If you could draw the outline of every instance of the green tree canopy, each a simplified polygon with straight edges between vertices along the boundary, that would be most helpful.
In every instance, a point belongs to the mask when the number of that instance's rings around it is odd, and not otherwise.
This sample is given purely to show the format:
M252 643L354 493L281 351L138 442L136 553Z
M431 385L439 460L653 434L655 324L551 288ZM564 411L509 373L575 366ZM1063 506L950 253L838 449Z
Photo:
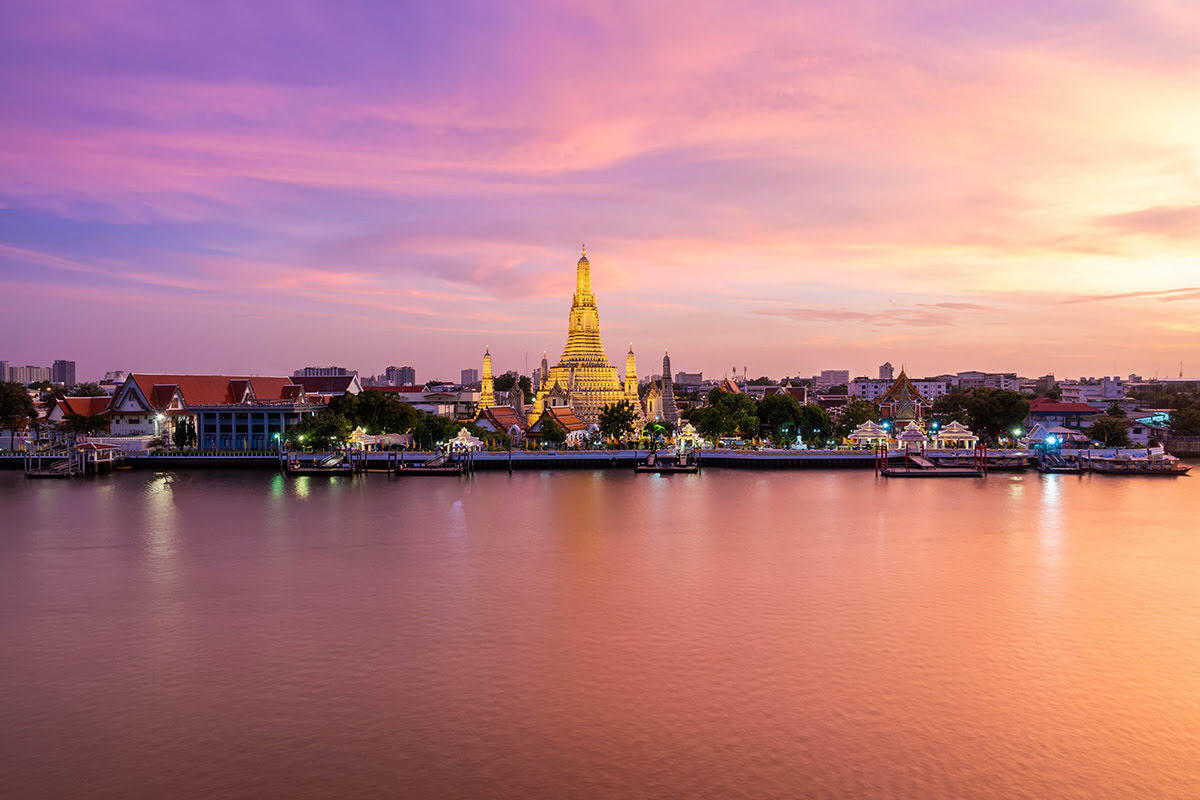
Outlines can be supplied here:
M306 418L288 429L286 437L290 445L301 447L310 447L316 450L321 450L343 445L353 429L353 425L345 415L326 409L316 415Z
M1106 411L1107 416L1123 419L1127 417L1126 413L1118 403L1115 401L1110 405Z
M1200 408L1189 408L1172 412L1168 428L1173 436L1200 436Z
M607 438L621 439L633 432L637 419L637 415L631 401L623 400L619 402L605 405L601 410L598 423L600 433Z
M514 384L519 384L524 394L525 403L532 402L534 398L532 388L531 379L527 376L521 375L516 377L510 374L507 373L494 377L493 384L494 392L507 392L511 390Z
M859 398L855 398L848 403L837 422L835 433L839 439L843 438L864 422L871 421L879 422L880 416L878 408L872 402Z
M778 392L763 399L758 405L757 416L769 435L778 440L791 441L795 439L802 416L802 406L795 396L786 392Z
M834 434L834 424L827 410L820 405L809 403L801 407L799 423L800 435L805 443L812 447L821 447Z
M2 382L0 386L0 429L18 430L37 419L37 411L34 403L23 385L15 382Z
M554 445L561 445L565 443L567 439L567 432L557 421L547 416L540 423L541 438L544 443Z
M1086 431L1089 437L1095 441L1101 442L1105 447L1128 447L1132 446L1126 421L1116 417L1105 415L1096 419L1092 426Z
M89 435L107 431L109 427L109 418L101 414L87 416L68 412L63 418L62 427L68 431L83 435Z
M755 436L759 434L758 404L746 394L729 392L719 388L713 388L708 395L708 405L695 411L689 420L701 434L707 437L734 436Z
M103 388L98 384L94 382L77 383L69 389L67 395L77 397L100 397L106 394Z

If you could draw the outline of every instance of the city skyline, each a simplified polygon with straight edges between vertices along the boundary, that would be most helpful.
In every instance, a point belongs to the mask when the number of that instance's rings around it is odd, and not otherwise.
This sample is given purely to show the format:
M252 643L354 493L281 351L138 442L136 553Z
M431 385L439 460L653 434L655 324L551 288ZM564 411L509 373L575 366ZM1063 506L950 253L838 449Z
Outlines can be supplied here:
M490 347L499 373L558 355L579 243L587 242L611 359L618 364L629 341L650 363L668 349L677 367L718 377L735 365L757 375L813 374L832 367L870 376L885 360L921 375L972 369L1060 375L1194 374L1199 363L1200 121L1192 101L1200 67L1200 9L1168 2L943 7L944 3L722 6L572 6L526 3L464 11L450 4L368 4L354 9L262 3L248 9L58 3L10 9L1 32L0 285L11 301L0 319L0 341L10 364L49 364L67 354L83 379L115 369L287 375L304 364L343 364L367 373L411 363L420 375L451 380Z

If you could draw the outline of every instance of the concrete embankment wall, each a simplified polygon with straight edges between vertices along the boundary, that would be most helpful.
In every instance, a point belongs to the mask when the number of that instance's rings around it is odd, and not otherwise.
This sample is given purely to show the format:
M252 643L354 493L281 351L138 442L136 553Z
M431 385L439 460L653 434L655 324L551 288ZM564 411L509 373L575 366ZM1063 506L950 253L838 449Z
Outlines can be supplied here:
M1165 448L1168 453L1180 457L1200 457L1200 436L1194 437L1169 437L1165 443Z

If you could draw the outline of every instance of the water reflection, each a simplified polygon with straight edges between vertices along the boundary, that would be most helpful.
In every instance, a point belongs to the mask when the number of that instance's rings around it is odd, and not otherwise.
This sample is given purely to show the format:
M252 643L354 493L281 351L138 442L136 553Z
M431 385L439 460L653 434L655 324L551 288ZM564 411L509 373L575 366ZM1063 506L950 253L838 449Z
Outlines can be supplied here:
M638 477L627 471L480 474L468 480L286 478L272 473L121 474L109 480L34 483L0 475L0 495L9 523L0 538L0 739L20 745L0 749L0 797L642 797L1195 797L1200 684L1200 538L1193 533L1200 481L1107 481L1027 474L966 481L887 481L867 472L737 472L706 468L703 476Z

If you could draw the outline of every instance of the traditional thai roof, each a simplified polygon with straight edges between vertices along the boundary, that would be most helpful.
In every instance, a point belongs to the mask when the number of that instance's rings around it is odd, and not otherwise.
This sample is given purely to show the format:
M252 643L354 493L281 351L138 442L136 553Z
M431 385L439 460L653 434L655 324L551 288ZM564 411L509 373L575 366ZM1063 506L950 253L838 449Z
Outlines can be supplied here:
M182 375L133 373L127 379L135 383L139 391L155 411L166 411L177 388L186 406L225 405L240 404L252 399L257 401L295 399L286 395L287 387L296 385L291 378L263 376Z
M65 397L57 399L57 407L65 414L74 414L86 417L102 414L106 411L112 398L107 395L95 397Z
M937 432L933 438L949 440L977 440L978 438L971 430L961 423L957 421L952 421Z
M896 437L897 441L906 442L922 442L926 441L926 434L917 426L915 422L909 422L902 432Z
M735 394L741 394L742 391L735 382L728 378L724 378L720 388L728 392Z
M852 431L846 438L851 441L858 442L879 441L883 441L889 438L888 432L877 423L872 421L865 421Z
M570 407L557 407L551 406L546 409L540 422L548 417L556 422L568 433L585 430L586 426Z
M510 406L494 406L486 409L480 414L477 422L486 423L499 432L510 432L514 426L523 431L528 430L528 424Z
M903 370L888 391L877 403L881 406L891 403L892 407L892 419L899 421L920 419L920 412L922 405L927 407L928 403Z

